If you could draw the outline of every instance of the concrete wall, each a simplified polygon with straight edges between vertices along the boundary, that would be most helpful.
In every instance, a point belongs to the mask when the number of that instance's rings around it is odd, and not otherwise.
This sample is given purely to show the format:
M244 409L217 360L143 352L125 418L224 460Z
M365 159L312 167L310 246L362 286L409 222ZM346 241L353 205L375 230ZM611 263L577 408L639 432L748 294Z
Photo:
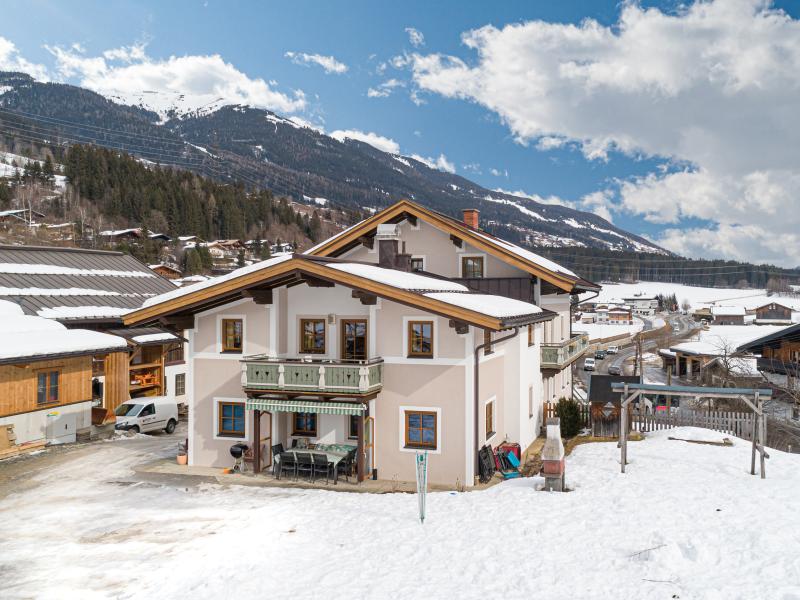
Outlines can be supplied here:
M85 430L91 428L91 413L92 401L87 401L68 405L54 406L44 409L6 417L0 417L0 425L14 425L14 430L17 437L16 444L22 444L46 439L46 430L48 421L65 417L71 420L73 414L75 419L76 431Z

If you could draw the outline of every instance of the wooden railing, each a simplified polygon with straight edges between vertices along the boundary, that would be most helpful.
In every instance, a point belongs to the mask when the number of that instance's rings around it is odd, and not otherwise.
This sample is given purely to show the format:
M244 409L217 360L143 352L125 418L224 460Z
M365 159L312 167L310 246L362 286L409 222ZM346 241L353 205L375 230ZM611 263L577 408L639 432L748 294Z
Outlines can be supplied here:
M353 395L365 395L375 393L382 388L383 359L377 358L362 361L354 360L342 360L269 357L265 355L255 355L242 358L242 385L246 390Z
M555 369L560 370L570 364L585 352L589 345L589 338L587 334L578 334L559 343L545 343L541 344L541 369Z

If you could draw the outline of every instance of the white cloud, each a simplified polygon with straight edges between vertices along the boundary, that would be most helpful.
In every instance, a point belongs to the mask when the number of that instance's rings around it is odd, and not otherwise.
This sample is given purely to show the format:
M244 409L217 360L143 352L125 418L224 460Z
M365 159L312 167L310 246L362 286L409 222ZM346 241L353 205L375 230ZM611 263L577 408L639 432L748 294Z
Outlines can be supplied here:
M14 43L0 35L0 70L5 71L13 71L26 73L38 80L45 81L50 79L47 68L43 65L30 62L21 55Z
M399 154L400 150L399 144L391 139L372 132L365 132L357 130L337 130L328 134L335 139L342 141L346 139L352 139L366 143L382 151L393 154Z
M293 63L306 66L317 65L323 68L326 74L342 74L348 71L348 66L342 62L338 61L335 57L317 54L311 54L300 52L287 51L284 56L291 59Z
M494 168L490 168L490 172L493 176L498 177L504 177L508 178L508 170L506 169L501 170L499 169Z
M418 30L412 27L408 27L404 30L408 35L410 43L415 47L422 47L425 43L424 35Z
M56 60L55 71L59 79L76 81L79 85L121 102L143 105L163 114L173 108L182 111L194 110L212 105L241 104L288 113L300 111L307 107L304 92L297 90L290 95L273 89L273 85L260 78L251 78L217 55L187 55L159 60L148 57L142 45L107 50L100 56L89 56L77 45L68 48L45 46Z
M430 168L452 173L457 172L454 163L450 162L444 154L440 154L437 158L426 157L416 154L412 154L410 157L424 164Z
M371 87L368 89L367 96L371 98L384 98L390 96L396 88L405 86L405 83L397 79L393 78L381 83L375 87Z
M464 171L471 172L478 174L482 174L481 163L474 162L470 163L462 164L462 168Z
M770 7L768 0L716 0L686 5L669 14L631 2L623 2L618 22L607 27L589 19L578 25L534 21L497 28L489 25L462 35L463 43L477 55L475 61L439 54L412 54L407 60L419 90L476 102L497 113L519 142L536 141L537 148L546 150L566 144L578 146L589 160L606 160L610 152L619 151L633 156L662 157L689 167L683 173L654 173L622 183L621 206L654 222L679 224L688 217L712 220L714 226L692 231L690 237L665 234L665 244L704 238L690 247L748 260L771 259L786 265L800 265L800 246L793 233L800 230L800 152L800 120L797 116L800 94L800 21ZM781 252L774 252L774 239L782 240ZM760 237L755 231L770 232Z

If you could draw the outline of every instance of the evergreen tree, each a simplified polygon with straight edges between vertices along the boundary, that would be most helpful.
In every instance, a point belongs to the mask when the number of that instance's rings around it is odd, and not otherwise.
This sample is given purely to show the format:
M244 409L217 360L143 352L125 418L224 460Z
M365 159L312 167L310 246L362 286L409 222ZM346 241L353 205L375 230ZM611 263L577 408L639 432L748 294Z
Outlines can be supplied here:
M199 274L203 272L203 265L202 260L198 252L193 249L189 249L184 256L184 272L193 275Z
M53 163L51 158L49 154L45 158L44 164L42 168L42 174L44 181L48 183L52 183L55 179L55 173Z

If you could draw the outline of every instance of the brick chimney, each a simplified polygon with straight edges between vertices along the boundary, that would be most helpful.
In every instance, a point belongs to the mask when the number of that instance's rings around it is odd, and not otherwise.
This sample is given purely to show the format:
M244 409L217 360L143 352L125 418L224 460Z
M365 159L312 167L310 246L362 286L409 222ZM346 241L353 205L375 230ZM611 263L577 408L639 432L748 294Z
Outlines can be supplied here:
M465 224L475 229L479 229L479 209L469 208L471 209L463 209L463 220Z

